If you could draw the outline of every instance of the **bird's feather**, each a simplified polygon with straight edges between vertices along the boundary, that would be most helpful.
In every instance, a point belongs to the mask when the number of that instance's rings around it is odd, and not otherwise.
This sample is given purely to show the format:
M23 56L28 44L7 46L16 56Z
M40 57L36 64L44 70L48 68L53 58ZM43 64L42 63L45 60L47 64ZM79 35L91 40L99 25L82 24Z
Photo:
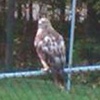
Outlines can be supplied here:
M55 31L53 30L44 30L39 33L38 34L35 40L35 44L37 52L39 55L40 59L42 59L46 62L48 66L53 67L59 67L64 66L66 62L65 51L65 46L64 41L62 36Z

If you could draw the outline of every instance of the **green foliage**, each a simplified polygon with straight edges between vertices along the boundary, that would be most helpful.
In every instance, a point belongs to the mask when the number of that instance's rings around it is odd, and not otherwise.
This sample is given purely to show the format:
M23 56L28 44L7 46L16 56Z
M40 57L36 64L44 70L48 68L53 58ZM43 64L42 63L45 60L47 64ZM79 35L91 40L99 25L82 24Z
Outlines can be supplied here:
M93 7L95 9L98 15L99 14L100 16L100 0L98 1L97 1ZM99 20L100 20L100 19L99 18Z
M100 0L82 0L82 1L87 3L88 4L92 5L92 6L95 10L97 13L98 14L100 14Z
M86 64L84 65L94 64L94 65L98 63L100 60L99 61L100 57L100 51L99 53L100 49L100 45L99 47L100 44L96 41L95 37L94 39L92 38L88 39L90 38L84 38L86 39L82 38L84 39L79 39L75 40L74 51L74 64L82 64L83 61L83 64L85 60L86 62Z

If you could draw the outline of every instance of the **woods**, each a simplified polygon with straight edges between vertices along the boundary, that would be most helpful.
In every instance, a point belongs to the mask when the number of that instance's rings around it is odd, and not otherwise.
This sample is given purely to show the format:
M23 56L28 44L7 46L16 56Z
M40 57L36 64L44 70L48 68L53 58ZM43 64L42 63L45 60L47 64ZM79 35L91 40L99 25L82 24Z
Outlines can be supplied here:
M71 13L70 0L20 0L1 0L0 3L0 65L5 67L0 67L0 70L11 69L25 69L23 70L32 69L37 69L37 67L41 66L39 62L33 46L34 37L36 33L37 29L37 21L41 16L45 16L49 18L50 19L52 23L54 28L64 36L66 43L67 53L68 49L70 26ZM99 64L100 62L100 51L99 53L100 47L100 19L100 1L98 0L79 0L77 1L76 18L75 38L74 49L74 54L73 65L92 65Z

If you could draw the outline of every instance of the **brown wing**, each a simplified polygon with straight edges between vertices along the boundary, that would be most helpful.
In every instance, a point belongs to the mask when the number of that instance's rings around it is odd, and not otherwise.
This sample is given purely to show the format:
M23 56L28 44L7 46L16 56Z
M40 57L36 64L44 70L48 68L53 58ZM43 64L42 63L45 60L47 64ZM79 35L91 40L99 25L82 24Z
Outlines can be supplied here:
M42 33L36 36L34 44L35 44L36 50L40 59L42 64L44 65L42 66L46 68L55 67L59 67L57 68L65 66L66 61L65 52L65 47L63 37L56 32L54 31L52 31L48 33L47 34L45 30L44 32L46 33L44 34L42 34ZM55 33L52 33L53 32Z

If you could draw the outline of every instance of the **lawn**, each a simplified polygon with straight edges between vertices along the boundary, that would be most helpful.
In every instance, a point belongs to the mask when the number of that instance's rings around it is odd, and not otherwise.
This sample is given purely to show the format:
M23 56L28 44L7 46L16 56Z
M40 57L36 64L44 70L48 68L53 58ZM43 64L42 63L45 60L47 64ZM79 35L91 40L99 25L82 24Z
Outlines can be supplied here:
M59 88L54 85L50 80L46 80L31 78L14 78L12 79L4 79L0 80L0 100L100 100L100 87L92 88L88 86L82 85L76 85L74 84L70 92L68 92L64 90L63 91L59 90Z

